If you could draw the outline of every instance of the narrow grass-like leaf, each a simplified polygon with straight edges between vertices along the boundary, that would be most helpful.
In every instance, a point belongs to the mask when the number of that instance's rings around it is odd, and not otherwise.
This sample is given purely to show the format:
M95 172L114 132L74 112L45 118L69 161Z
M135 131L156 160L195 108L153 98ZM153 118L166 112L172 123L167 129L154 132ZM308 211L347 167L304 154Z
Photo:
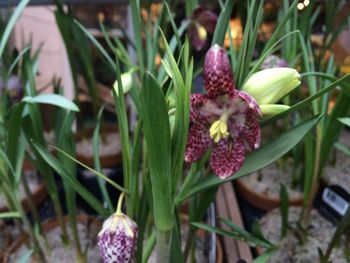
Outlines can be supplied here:
M349 149L343 145L339 143L335 143L334 145L336 149L337 149L345 154L350 158L350 149Z
M7 78L9 78L16 66L22 57L29 51L30 51L31 47L32 46L28 46L26 47L22 50L19 53L10 66L7 72Z
M54 105L68 110L77 111L78 113L79 109L75 103L60 95L54 94L41 94L43 95L38 95L34 97L25 96L22 100L23 101L27 103L37 103Z
M270 251L268 251L254 259L251 263L265 263L277 252L274 250Z
M107 177L101 173L98 172L84 164L79 161L65 152L63 151L59 148L51 145L51 147L55 149L57 151L61 153L70 159L74 161L85 168L91 172L104 180L109 183L118 190L123 192L128 193L128 191L122 187L120 186L112 180Z
M234 4L234 0L226 0L225 5L222 9L219 16L214 33L212 41L212 47L214 44L218 44L219 46L223 46L224 41L230 19L232 12Z
M349 117L345 117L343 118L338 118L338 122L339 121L345 125L349 127L350 127L350 118Z
M276 160L282 156L294 147L318 122L322 116L319 115L312 118L294 127L270 142L259 149L247 155L246 159L242 167L235 175L223 180L213 174L201 181L192 186L190 190L186 192L182 192L181 196L177 196L176 203L179 203L186 199L192 195L201 191L207 188L222 184L226 182L234 180L258 170L268 165Z
M260 246L267 248L269 248L272 246L269 244L267 244L259 239L255 237L250 233L242 229L235 225L235 229L231 231L232 230L226 230L219 228L210 226L206 224L194 222L190 224L196 227L203 229L207 231L216 233L225 236L231 237L237 240L244 241L248 243L251 247Z
M9 212L4 212L0 213L0 219L15 218L21 218L21 214L18 212L13 211Z
M140 4L139 0L131 0L130 3L131 10L132 14L132 24L134 35L136 50L138 61L139 66L140 64L140 68L141 76L142 76L144 72L144 59L143 52L142 39L141 34L143 26L141 22Z
M142 118L144 126L144 134L147 147L148 159L152 188L155 224L158 231L170 231L173 227L174 221L171 180L172 182L171 165L171 146L170 129L168 116L168 112L164 96L158 83L150 73L146 73L143 80L144 85L140 96L142 104Z
M265 248L272 248L273 246L273 244L272 244L264 238L261 238L260 234L259 232L259 236L257 236L249 232L235 224L229 220L221 217L218 219L228 226L234 231L241 235L244 240L257 246L261 246Z
M99 155L100 155L99 149L100 139L100 132L101 120L104 109L106 105L104 105L100 110L98 113L96 126L94 130L93 137L93 152L94 164L96 171L102 174L102 169L101 167ZM105 203L108 204L108 207L111 213L113 212L114 208L114 206L111 201L108 194L105 182L101 177L98 177L98 184L102 194Z
M109 64L112 70L113 69L114 71L115 67L115 64L113 60L105 49L97 40L85 27L76 20L74 20L74 24L75 22L77 25L83 32L91 41L100 52Z
M33 145L40 155L58 174L71 185L80 196L97 212L101 215L106 217L109 215L109 211L104 208L102 204L98 201L94 195L93 195L80 184L77 179L70 175L65 169L59 161L54 157L52 155L48 150L41 145L33 141ZM61 153L66 154L62 150ZM58 147L55 149L59 151Z
M340 117L349 115L350 110L349 105L350 97L346 93L342 92L338 95L336 103L328 120L325 126L322 137L322 143L320 153L319 173L320 173L327 162L334 144L338 138L341 130L342 123L336 120Z
M23 11L29 2L29 0L22 0L19 4L16 9L7 23L6 27L1 37L0 44L0 59L1 59L6 46L7 42L14 27L17 21L21 15Z

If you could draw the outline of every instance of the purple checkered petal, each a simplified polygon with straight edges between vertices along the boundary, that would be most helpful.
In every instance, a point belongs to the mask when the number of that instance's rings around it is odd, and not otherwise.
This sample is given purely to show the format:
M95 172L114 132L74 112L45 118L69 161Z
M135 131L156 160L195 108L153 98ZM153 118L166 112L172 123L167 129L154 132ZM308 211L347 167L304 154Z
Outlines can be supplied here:
M251 110L247 110L249 111L246 114L246 121L245 126L243 130L243 136L244 138L247 142L251 151L252 150L259 148L260 144L260 126L257 118L256 117L256 113Z
M244 161L245 157L245 145L239 137L235 141L231 141L227 139L222 139L215 145L211 155L210 162L211 167L216 175L222 179L224 179L231 176L238 171L241 167Z
M190 101L190 122L194 122L193 123L197 122L201 122L202 119L203 121L203 117L200 111L200 107L207 101L208 101L207 95L203 94L191 94Z
M198 160L210 146L212 144L212 140L210 138L209 134L209 130L206 126L201 123L195 123L190 127L187 144L185 154L185 161L188 162L194 162Z
M203 71L204 81L204 86L207 91L210 98L215 98L220 95L229 94L235 89L233 75L231 71L230 61L224 49L217 45L212 46L206 54Z
M258 104L254 98L255 97L253 97L247 93L243 91L237 91L238 96L244 100L248 105L250 109L252 109L257 115L262 116L262 114L260 108Z
M135 251L137 240L138 228L135 222L127 216L123 214L112 214L104 223L102 229L98 235L98 244L101 256L102 256L104 263L127 263L131 262Z

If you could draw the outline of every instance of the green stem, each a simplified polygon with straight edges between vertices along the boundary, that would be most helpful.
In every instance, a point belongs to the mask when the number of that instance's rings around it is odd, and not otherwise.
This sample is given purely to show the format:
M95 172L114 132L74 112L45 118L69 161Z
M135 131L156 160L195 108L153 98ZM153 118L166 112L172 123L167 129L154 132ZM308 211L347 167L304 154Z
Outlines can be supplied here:
M310 222L311 216L310 216L312 208L312 204L315 197L316 196L319 185L318 181L320 169L320 158L322 142L322 130L320 125L319 123L316 127L316 143L314 167L313 178L312 177L311 190L309 196L308 194L308 199L305 206L302 211L302 220L303 226L306 230Z
M186 263L187 261L187 259L189 255L191 248L193 244L194 239L195 237L196 229L192 227L190 227L190 231L188 235L185 247L184 254L184 259Z
M118 200L117 208L115 214L117 215L121 215L123 214L122 209L122 204L125 194L123 193L121 193Z
M149 237L146 246L144 247L144 251L142 257L142 263L147 263L150 256L153 250L156 243L156 233L154 230Z
M157 263L170 263L170 239L171 231L157 231L156 235L157 237L156 244L157 242Z

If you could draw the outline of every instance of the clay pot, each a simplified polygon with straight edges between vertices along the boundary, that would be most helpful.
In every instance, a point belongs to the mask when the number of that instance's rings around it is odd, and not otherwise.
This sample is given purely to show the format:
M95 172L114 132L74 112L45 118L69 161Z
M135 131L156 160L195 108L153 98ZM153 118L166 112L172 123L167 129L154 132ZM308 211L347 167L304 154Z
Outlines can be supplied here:
M32 193L32 197L35 205L38 206L43 203L47 195L47 190L44 181L42 181L36 189ZM28 199L27 200L26 194L25 196L21 198L21 203L23 208L25 212L29 212L30 210ZM23 171L31 171L35 170L35 169L28 160L25 159L23 163ZM4 212L9 211L9 207L6 205L2 206L0 206L0 212Z
M115 166L121 163L121 150L120 152L109 155L101 155L100 153L100 157L101 167L103 168ZM92 137L94 132L94 128L90 128L83 131L79 132L75 135L76 142L78 143L82 140L89 138L92 142ZM93 155L91 156L87 156L79 154L77 150L77 159L81 162L90 167L94 167L94 159ZM102 128L101 126L101 131L105 132L106 133L113 133L118 135L119 131L116 124L104 124Z
M280 199L277 197L272 197L266 194L255 191L250 185L238 179L239 180L235 180L235 189L238 194L253 206L262 210L267 211L271 210L280 206ZM303 203L303 199L301 195L300 197L290 198L289 201L289 205L300 205Z
M11 263L9 262L10 258L10 255L14 253L23 245L25 241L25 237L22 236L12 243L7 252L4 256L2 263ZM98 227L99 229L102 225L102 222L93 217L92 217L85 215L78 215L76 219L78 223L82 223L86 225L90 225L92 224ZM58 227L60 227L57 219L49 219L42 224L43 230L45 233L49 232ZM67 215L64 219L67 224L68 222L68 218ZM75 250L75 248L73 245L73 249ZM101 261L102 263L102 258Z

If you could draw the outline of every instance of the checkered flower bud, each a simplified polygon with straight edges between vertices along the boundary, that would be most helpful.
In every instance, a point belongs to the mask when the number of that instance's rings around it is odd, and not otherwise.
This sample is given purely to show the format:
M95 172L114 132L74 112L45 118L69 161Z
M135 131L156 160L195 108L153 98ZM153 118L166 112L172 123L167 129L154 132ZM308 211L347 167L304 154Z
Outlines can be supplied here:
M104 263L127 263L131 262L133 255L134 255L137 241L138 227L136 223L130 218L126 215L121 212L122 211L118 211L109 217L103 224L102 229L98 235L98 244L101 256L102 256Z

